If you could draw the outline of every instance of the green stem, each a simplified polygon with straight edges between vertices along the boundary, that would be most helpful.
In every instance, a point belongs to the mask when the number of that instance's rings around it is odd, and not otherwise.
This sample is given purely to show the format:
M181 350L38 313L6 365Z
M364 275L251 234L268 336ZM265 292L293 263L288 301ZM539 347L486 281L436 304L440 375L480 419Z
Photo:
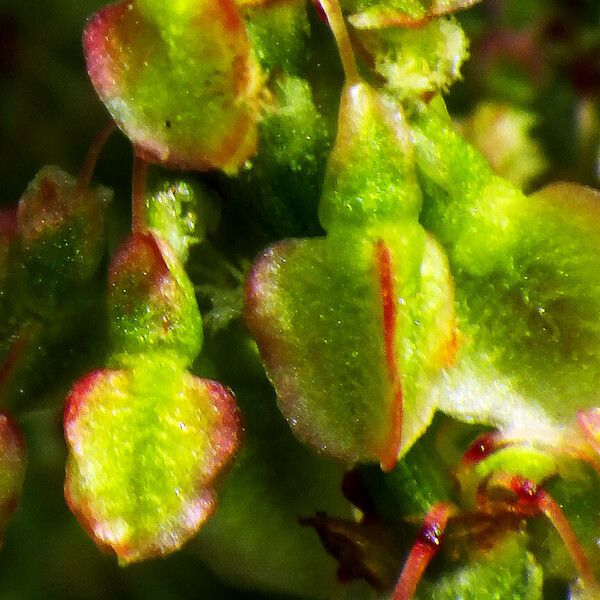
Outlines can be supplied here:
M328 19L329 25L336 40L341 60L347 83L350 84L358 83L361 79L357 67L354 52L343 15L338 0L319 0L320 4Z

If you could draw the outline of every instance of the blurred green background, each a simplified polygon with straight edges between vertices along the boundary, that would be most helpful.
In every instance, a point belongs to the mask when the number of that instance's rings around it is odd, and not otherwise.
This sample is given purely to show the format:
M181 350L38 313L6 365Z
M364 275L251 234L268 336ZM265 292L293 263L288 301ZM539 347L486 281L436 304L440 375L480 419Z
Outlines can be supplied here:
M449 98L450 109L460 120L467 136L484 138L497 121L491 116L479 132L473 123L484 101L527 115L531 145L524 144L528 154L521 154L522 147L506 148L512 155L502 167L509 178L525 162L532 167L522 182L529 190L555 179L567 179L591 185L600 184L599 144L600 134L600 3L596 0L488 0L459 16L472 40L471 58L464 70L464 81L456 85ZM56 399L39 403L52 408L24 412L17 418L29 442L29 465L22 502L8 531L0 559L0 600L125 599L151 600L252 598L291 598L234 589L213 575L200 559L195 545L166 559L121 569L112 557L101 554L83 532L64 504L62 489L66 453L62 437L60 401L66 391L64 387L53 392ZM81 46L81 32L87 17L104 3L100 0L59 0L36 2L29 0L0 0L0 204L15 204L27 184L42 165L56 164L75 174L92 139L108 118L87 80ZM130 147L122 136L113 136L99 163L96 179L116 189L116 202L127 206L131 159ZM312 464L281 422L279 436L290 454ZM295 462L282 460L275 470L262 472L264 480L294 471ZM273 399L263 381L257 385L268 409L273 411ZM311 480L308 470L298 479L309 497ZM326 591L305 589L306 597L322 596ZM235 377L221 372L221 379L235 387ZM324 554L319 558L333 574L334 566ZM302 533L310 538L316 554L318 541L312 532ZM261 521L256 527L276 526ZM319 464L316 468L333 469L330 465ZM263 449L265 461L271 449ZM268 561L266 554L256 561Z

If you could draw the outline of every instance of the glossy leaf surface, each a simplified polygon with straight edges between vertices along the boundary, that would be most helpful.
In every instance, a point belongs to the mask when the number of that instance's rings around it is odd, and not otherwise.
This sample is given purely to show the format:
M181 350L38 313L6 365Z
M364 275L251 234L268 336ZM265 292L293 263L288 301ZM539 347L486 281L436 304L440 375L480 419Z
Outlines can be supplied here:
M119 2L103 8L89 22L84 35L84 44L89 74L98 94L119 126L132 141L145 160L174 167L204 170L218 167L229 172L235 171L256 149L258 72L252 56L245 28L233 0L187 0L174 5L145 0Z
M433 410L425 392L431 371L444 362L444 353L451 337L450 320L452 305L445 262L434 244L428 243L418 292L412 294L382 290L381 266L376 243L352 239L349 243L358 253L325 240L303 241L283 243L266 252L256 265L250 281L247 320L259 344L270 375L277 389L281 408L298 435L320 450L351 462L360 459L378 459L390 465L402 446L408 447L428 424ZM400 257L405 249L395 238L391 247L392 257ZM415 328L410 326L416 319L421 324ZM396 327L404 336L395 335ZM390 288L398 284L390 279Z
M193 377L168 361L155 361L138 356L138 363L130 370L96 371L86 376L73 387L68 399L65 414L65 433L70 450L65 487L66 500L82 525L100 546L112 549L123 564L134 562L175 551L192 536L213 511L215 504L213 480L229 460L239 443L240 426L234 399L226 389L214 382Z

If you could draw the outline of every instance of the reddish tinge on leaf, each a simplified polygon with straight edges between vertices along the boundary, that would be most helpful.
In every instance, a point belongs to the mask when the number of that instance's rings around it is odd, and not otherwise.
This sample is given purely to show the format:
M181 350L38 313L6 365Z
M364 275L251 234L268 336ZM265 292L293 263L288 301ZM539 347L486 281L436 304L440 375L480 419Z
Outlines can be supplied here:
M257 96L260 87L258 69L254 61L244 25L233 0L187 0L174 6L153 0L122 1L103 8L91 19L84 33L84 46L89 75L97 92L118 125L132 141L138 154L147 161L172 167L202 170L218 168L234 173L255 151L257 138L256 123L258 117Z
M595 408L585 411L578 411L577 420L578 425L583 434L586 441L599 455L600 453L600 408Z
M282 242L267 250L255 264L248 281L245 312L246 322L258 345L268 373L276 389L280 408L298 437L320 451L349 463L361 460L378 460L386 471L392 469L403 449L409 448L427 425L434 411L427 394L430 378L439 364L439 354L447 339L451 297L444 264L429 244L422 269L419 294L412 297L404 293L402 274L407 272L405 259L409 256L398 237L390 237L392 243L353 237L346 241L323 239L297 240ZM411 327L417 319L420 326ZM404 353L410 347L410 358Z
M29 185L20 200L17 212L17 225L24 262L28 269L43 269L59 274L63 278L81 281L89 279L97 269L104 250L104 229L105 213L112 196L112 190L101 186L91 189L79 190L77 180L56 166L46 166L39 171Z
M20 495L25 473L26 463L26 448L24 439L16 424L8 417L0 412L0 546L4 531L16 507Z
M174 251L159 235L152 233L134 233L126 238L113 255L109 270L109 286L108 299L113 347L119 365L119 357L128 364L131 356L135 362L137 354L151 352L169 355L184 365L189 365L198 354L202 345L202 322L193 287Z
M16 234L18 228L16 207L11 207L0 210L0 240L12 240Z
M68 504L84 528L99 546L114 551L123 565L176 551L198 530L215 508L214 480L230 460L240 441L240 423L235 401L230 392L217 383L192 376L168 361L160 362L140 357L137 365L130 370L95 371L75 384L68 398L65 413L65 433L70 452L67 467L65 493Z

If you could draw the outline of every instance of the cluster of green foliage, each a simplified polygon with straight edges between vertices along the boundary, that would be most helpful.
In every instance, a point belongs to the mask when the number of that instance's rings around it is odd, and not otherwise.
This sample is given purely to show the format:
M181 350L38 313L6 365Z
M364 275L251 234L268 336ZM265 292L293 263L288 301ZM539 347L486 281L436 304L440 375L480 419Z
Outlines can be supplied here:
M72 127L48 118L56 159L83 164L76 179L32 153L25 161L6 155L8 200L0 213L0 525L5 538L0 575L4 598L284 598L593 600L600 597L600 392L600 193L579 183L549 183L556 176L592 184L598 160L600 72L589 60L600 47L600 13L595 2L581 0L574 10L559 1L451 0L124 0L60 8L60 28L49 31L50 7L0 9L0 76L14 82L2 101L1 146L7 150L33 110L45 115L33 92L36 86L74 103L71 123L86 133L111 118L87 153L71 143ZM97 97L76 89L79 65L69 66L61 41L83 28L84 66ZM16 188L26 168L38 171L24 192Z

